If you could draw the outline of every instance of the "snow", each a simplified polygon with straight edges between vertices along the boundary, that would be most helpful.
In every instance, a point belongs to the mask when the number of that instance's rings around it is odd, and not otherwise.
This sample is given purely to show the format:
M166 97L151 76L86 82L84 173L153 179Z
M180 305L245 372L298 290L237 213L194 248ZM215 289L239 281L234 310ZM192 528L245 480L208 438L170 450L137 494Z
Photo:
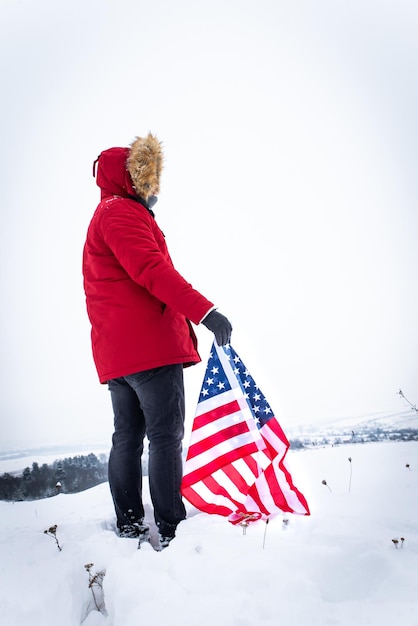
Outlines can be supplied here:
M176 538L165 551L157 553L147 544L138 550L136 540L119 538L115 535L113 508L107 483L78 494L61 494L45 500L12 503L0 502L0 602L2 623L12 626L74 626L82 623L88 626L178 626L278 626L387 626L418 626L418 533L417 510L418 476L418 442L386 442L321 448L289 453L288 462L295 484L307 498L311 511L311 517L277 516L267 525L260 520L249 526L246 532L221 517L203 514L188 505L188 518L179 526ZM103 587L89 587L89 574L84 565L91 564L90 575L104 572ZM43 532L56 524L60 551L54 539ZM153 517L147 488L145 495L147 518ZM94 590L98 604L104 600L104 607L98 612L93 599Z

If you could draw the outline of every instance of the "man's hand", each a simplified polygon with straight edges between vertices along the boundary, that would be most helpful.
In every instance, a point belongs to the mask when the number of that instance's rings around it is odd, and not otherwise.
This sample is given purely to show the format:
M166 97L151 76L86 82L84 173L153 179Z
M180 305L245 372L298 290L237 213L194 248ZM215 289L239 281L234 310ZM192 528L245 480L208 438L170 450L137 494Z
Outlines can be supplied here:
M209 330L213 332L218 345L221 346L228 344L230 342L232 330L232 326L228 319L223 315L215 310L213 310L201 321Z

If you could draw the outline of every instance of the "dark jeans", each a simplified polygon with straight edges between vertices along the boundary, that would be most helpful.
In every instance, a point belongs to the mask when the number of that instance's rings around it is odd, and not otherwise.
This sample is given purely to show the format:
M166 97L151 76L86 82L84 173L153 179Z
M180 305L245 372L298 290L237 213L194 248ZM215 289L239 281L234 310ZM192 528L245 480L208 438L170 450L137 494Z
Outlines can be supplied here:
M174 536L177 524L187 516L180 492L182 473L182 441L184 434L184 424L185 406L184 399L183 366L179 364L152 369L108 381L114 413L114 431L109 461L109 482L116 513L118 527L141 520L144 516L144 510L142 498L142 477L141 458L143 451L145 434L149 441L149 462L148 466L150 493L154 509L154 518L162 536Z

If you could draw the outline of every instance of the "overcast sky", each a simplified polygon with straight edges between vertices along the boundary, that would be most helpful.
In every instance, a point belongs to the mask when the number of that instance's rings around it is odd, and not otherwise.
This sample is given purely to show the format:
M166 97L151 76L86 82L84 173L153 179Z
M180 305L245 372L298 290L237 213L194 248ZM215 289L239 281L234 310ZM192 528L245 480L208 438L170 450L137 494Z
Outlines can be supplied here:
M418 9L415 0L298 0L210 0L206 1L132 0L0 0L2 172L0 448L44 444L107 441L112 431L112 415L108 388L99 384L92 358L81 273L81 254L88 224L100 197L92 175L92 162L103 148L126 144L151 130L164 142L166 156L157 213L176 268L233 321L233 344L267 398L285 429L295 424L402 411L408 406L397 393L399 388L414 402L418 402L417 246L418 86ZM185 373L189 427L193 416L206 365L201 364ZM213 335L199 326L200 354L206 362Z

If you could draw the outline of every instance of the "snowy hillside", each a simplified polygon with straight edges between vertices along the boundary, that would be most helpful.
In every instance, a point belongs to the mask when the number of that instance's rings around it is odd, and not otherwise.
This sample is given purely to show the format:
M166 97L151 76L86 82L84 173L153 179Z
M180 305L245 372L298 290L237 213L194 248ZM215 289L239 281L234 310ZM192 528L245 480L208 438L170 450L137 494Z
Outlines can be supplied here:
M79 626L137 626L141 625L200 626L297 626L418 626L418 532L417 509L418 477L418 442L404 442L328 447L289 454L289 464L295 482L307 497L312 517L277 517L268 524L257 522L249 526L245 535L240 527L234 527L223 518L202 514L189 507L187 520L180 525L177 537L168 549L158 554L149 544L137 550L136 540L120 539L114 534L112 505L107 483L75 495L59 495L50 499L17 503L0 502L0 602L3 623L9 626ZM61 550L53 537L43 533L54 525ZM89 574L100 584L103 571L102 589L94 581L89 589ZM147 516L152 518L148 495Z
M286 428L286 434L291 439L299 438L306 444L327 440L329 444L339 438L342 442L353 439L355 443L373 441L379 441L387 439L400 441L409 439L418 440L418 416L415 410L408 408L398 412L388 412L356 417L350 416L319 424L312 424L306 423L302 425L292 424Z

